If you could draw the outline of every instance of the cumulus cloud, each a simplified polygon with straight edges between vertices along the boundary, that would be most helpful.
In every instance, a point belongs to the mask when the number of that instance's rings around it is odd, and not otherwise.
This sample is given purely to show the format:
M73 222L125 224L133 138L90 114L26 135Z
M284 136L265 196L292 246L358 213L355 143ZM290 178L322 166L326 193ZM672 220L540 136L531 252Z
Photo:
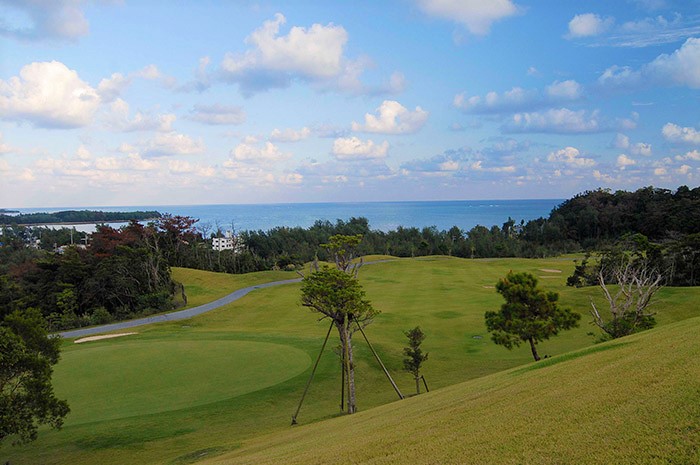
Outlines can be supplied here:
M19 121L28 121L37 127L60 128L71 128L84 126L90 123L101 101L98 92L79 77L77 72L70 69L59 61L37 62L26 65L20 70L20 74L5 81L0 79L0 114L3 119Z
M700 151L696 150L690 151L683 155L679 155L675 157L677 159L675 160L684 161L690 161L688 160L696 161L700 161Z
M118 97L110 106L110 112L106 120L107 124L111 129L124 132L147 131L172 132L172 123L176 120L176 116L172 114L151 115L137 111L132 118L129 115L130 111L129 104Z
M565 81L556 81L546 87L546 95L550 98L558 101L563 100L576 100L582 97L583 92L582 87L579 83L574 80L567 80Z
M338 160L344 161L385 158L389 147L387 140L380 144L376 144L371 140L363 141L355 136L348 138L339 138L334 141L332 152Z
M672 123L666 123L662 129L662 135L668 142L696 145L700 145L700 131L699 131L692 127L682 127Z
M385 100L376 110L376 116L369 113L365 114L364 125L353 121L351 130L355 131L388 134L404 134L415 133L423 127L427 120L428 116L428 112L417 106L414 111L410 111L398 102L389 100Z
M651 144L645 143L636 143L630 146L630 152L634 155L639 155L648 157L652 155L652 148Z
M636 164L636 161L625 154L620 154L617 158L617 162L616 164L619 168L624 170L627 166L631 166Z
M555 163L563 163L571 167L580 168L592 167L596 164L593 159L582 157L579 150L574 147L569 146L555 152L551 152L547 157L547 161Z
M245 142L238 145L233 149L231 150L230 155L234 160L251 163L260 162L271 162L282 161L290 158L291 154L283 152L275 145L271 142L267 142L261 146L256 145L252 143Z
M654 85L688 87L694 89L700 88L700 38L688 38L681 47L670 54L661 54L649 63L636 70L630 67L612 66L605 70L598 79L598 83L605 88L633 89L642 86Z
M600 35L610 29L614 23L614 19L610 17L606 18L603 18L596 14L590 13L575 15L570 21L568 25L569 32L565 37L572 39L575 38L588 37Z
M531 110L538 108L579 100L583 95L583 87L573 79L565 81L556 81L545 88L544 92L534 89L524 89L520 87L514 87L510 90L502 93L492 91L483 96L467 96L463 93L456 95L452 105L468 113L483 114L492 114Z
M208 105L196 104L190 112L188 119L202 123L212 125L238 125L244 123L246 119L246 115L242 108L237 106L222 105L218 104Z
M289 128L282 130L275 128L271 133L269 139L275 142L297 142L303 140L307 138L311 135L311 131L308 127L304 127L299 130L296 130Z
M15 9L29 17L31 25L24 27L15 27L0 21L0 35L22 40L75 40L89 32L89 26L82 9L82 0L23 1L4 0L0 2L5 4L5 8Z
M491 0L486 2L479 0L418 0L418 5L422 10L431 15L463 24L472 34L479 35L485 35L489 33L492 23L504 18L514 15L518 12L518 7L510 0Z
M518 113L513 116L511 121L505 125L503 129L507 132L559 133L593 133L606 130L600 119L598 111L588 112L585 110L574 111L566 108L552 109L542 112Z
M195 140L189 136L174 132L157 134L146 144L144 154L150 157L158 157L182 155L193 155L203 153L205 149L205 145L201 139Z
M344 59L343 54L348 38L347 32L342 26L313 24L310 28L292 27L287 35L279 35L280 26L286 23L286 18L278 12L272 20L265 21L263 25L246 38L246 42L251 48L242 55L227 54L221 65L221 70L225 79L238 82L245 93L250 93L270 87L287 85L292 78L311 79L328 79L339 75L343 70Z

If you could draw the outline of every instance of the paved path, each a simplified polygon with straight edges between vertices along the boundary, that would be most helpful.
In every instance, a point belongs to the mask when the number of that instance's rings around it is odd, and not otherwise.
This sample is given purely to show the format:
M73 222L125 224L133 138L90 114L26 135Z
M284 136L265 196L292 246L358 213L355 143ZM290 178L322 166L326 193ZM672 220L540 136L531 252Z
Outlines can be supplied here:
M155 315L143 318L93 327L73 330L57 333L64 338L75 338L98 334L118 330L122 330L154 323L187 319L215 309L235 301L243 297L253 290L300 282L302 278L296 278L287 280L265 283L240 289L217 300L192 308L170 313Z

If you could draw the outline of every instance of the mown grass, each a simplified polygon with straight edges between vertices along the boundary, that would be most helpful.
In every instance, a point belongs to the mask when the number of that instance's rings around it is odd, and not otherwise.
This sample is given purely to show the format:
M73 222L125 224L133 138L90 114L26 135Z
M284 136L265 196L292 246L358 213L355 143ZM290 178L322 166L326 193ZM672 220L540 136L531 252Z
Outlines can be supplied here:
M286 432L310 372L310 361L316 358L328 325L299 303L299 284L258 290L225 307L190 320L153 325L139 329L139 335L80 345L65 342L63 361L56 367L55 384L58 395L69 400L73 411L62 431L42 431L39 440L25 447L0 447L0 459L21 463L54 464L187 463L236 449L244 442L268 432ZM484 311L500 307L501 301L492 286L510 270L531 272L542 277L541 284L560 293L560 303L585 314L590 297L597 297L597 289L568 289L564 284L574 265L570 259L530 260L468 260L444 258L387 261L363 267L359 274L371 301L382 312L365 331L404 393L410 395L414 386L411 376L401 371L402 349L407 343L403 331L419 324L427 336L423 348L431 354L423 371L432 390L442 388L529 363L531 357L526 346L511 352L491 343L483 322ZM298 418L303 425L340 415L340 366L332 349L338 344L335 332ZM236 276L176 269L176 276L199 301L212 300L241 287L291 277L289 272ZM362 412L397 400L396 395L358 334L356 340L358 406ZM700 314L696 304L700 297L700 289L663 289L657 304L660 323L666 324ZM591 346L596 338L586 334L593 329L584 314L582 327L541 344L540 353L555 355ZM533 371L538 376L556 365Z
M584 356L567 358L567 363L554 363L537 370L518 369L495 374L357 414L285 431L247 441L239 450L200 462L204 464L324 464L328 463L417 464L630 464L700 464L700 347L697 343L700 318L689 320L625 338L625 343L608 342L595 351L585 350Z

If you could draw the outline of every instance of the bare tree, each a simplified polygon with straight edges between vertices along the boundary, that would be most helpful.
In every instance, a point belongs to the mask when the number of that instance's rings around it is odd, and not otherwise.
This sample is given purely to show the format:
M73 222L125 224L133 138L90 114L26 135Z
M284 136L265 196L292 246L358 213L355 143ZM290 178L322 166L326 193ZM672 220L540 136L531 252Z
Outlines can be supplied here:
M610 338L619 338L643 330L651 328L656 324L654 314L647 311L652 298L662 287L663 275L658 271L647 266L645 262L627 260L615 268L605 270L601 268L597 275L598 283L610 308L610 319L606 320L591 299L593 322ZM606 283L606 275L613 286Z

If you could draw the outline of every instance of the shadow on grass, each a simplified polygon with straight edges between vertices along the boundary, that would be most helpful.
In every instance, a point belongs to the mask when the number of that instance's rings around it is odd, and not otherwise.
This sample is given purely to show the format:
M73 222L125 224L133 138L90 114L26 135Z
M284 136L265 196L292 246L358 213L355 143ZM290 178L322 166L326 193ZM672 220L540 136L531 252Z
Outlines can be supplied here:
M186 465L198 462L206 458L209 458L224 454L240 447L240 443L235 445L226 447L213 447L197 450L177 457L168 463L171 465Z
M122 428L124 429L111 431L109 434L101 434L79 440L75 442L76 446L84 450L97 450L115 448L140 448L144 443L157 440L169 438L195 432L193 428L186 428L171 430L160 428L145 429L141 428Z
M523 373L547 367L563 362L571 360L594 353L621 348L631 343L629 342L619 342L602 345L597 345L575 352L549 358L543 359L536 363L514 370L509 374L513 375L519 375Z

